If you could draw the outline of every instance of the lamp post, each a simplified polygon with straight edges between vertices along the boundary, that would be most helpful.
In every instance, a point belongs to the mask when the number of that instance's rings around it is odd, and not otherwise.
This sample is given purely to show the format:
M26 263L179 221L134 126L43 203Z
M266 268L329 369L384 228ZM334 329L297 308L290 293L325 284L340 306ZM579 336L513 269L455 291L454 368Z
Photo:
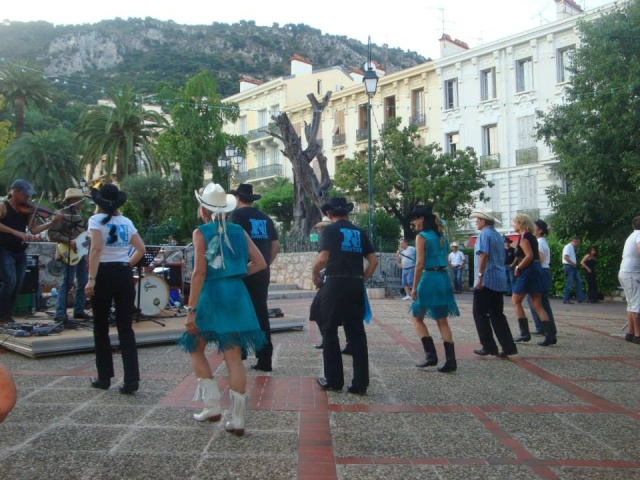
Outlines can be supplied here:
M368 99L367 104L367 125L368 147L368 199L369 203L368 208L368 233L370 241L373 242L373 179L372 154L371 99L375 95L377 87L378 77L371 59L371 42L369 36L368 41L368 62L365 64L363 81Z
M227 189L231 189L231 174L234 164L238 168L243 163L244 159L239 151L232 145L228 145L225 149L225 151L218 159L218 166L224 169L229 168L228 173L228 185Z
M86 180L83 177L79 182L79 186L83 193L83 194L87 194L89 189L88 190L88 185Z

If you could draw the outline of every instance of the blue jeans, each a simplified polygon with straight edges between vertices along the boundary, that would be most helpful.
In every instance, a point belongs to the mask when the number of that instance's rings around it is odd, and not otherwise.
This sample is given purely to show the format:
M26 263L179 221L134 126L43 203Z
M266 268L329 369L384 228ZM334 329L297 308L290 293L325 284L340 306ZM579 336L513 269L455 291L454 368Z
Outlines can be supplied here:
M14 252L0 246L0 281L2 282L0 288L0 319L11 315L15 302L24 282L26 274L27 260L26 251Z
M510 296L512 294L516 281L513 268L508 266L505 266L505 271L507 282L507 290L506 294Z
M454 267L451 269L453 277L454 293L462 292L462 275L463 267L461 266L459 267Z
M580 277L578 269L568 264L563 264L563 270L566 277L566 281L563 298L565 302L569 301L571 297L571 291L574 282L576 285L576 297L579 302L582 302L584 299L581 277Z
M557 331L554 318L549 299L549 294L551 285L552 275L550 268L542 268L543 276L543 290L541 298L541 304L546 313L549 320L550 332L551 335L556 335ZM543 332L541 321L538 315L532 307L530 297L528 294L527 299L536 330L538 332Z
M66 304L68 293L76 279L76 284L75 297L73 307L73 311L74 315L84 313L86 301L86 297L84 289L88 279L88 273L85 257L79 263L74 266L66 265L63 270L63 279L59 289L56 308L55 317L66 317ZM71 282L67 282L67 271Z

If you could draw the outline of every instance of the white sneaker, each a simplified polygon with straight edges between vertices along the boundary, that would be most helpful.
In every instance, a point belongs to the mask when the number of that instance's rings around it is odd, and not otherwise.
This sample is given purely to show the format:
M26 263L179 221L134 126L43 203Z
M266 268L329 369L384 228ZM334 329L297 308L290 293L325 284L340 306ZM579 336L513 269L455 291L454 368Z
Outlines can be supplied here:
M403 300L412 300L412 297L410 296L406 296L401 299Z

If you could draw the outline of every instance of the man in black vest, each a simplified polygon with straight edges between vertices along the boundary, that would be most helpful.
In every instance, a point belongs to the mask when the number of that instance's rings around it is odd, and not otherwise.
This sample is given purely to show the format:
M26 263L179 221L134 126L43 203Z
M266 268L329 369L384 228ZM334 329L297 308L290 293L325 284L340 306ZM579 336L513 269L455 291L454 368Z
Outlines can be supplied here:
M321 298L321 312L322 320L319 325L322 331L324 375L316 380L323 390L341 391L344 384L344 374L338 336L338 326L343 326L351 348L353 367L353 380L348 386L348 393L365 395L369 384L368 348L364 325L366 289L365 284L377 267L378 261L372 245L366 234L348 220L348 215L353 208L353 203L347 203L345 198L333 198L321 207L322 213L328 216L331 223L323 229L320 237L319 252L312 270L314 283L319 283L321 276L320 272L325 269L325 281ZM368 262L365 270L363 263L363 258Z
M257 364L251 365L253 369L268 372L272 371L272 360L273 348L271 337L267 300L270 280L270 266L277 256L280 246L277 232L271 218L253 206L253 202L261 198L261 195L253 194L253 186L249 184L240 184L236 190L230 190L229 193L235 195L237 202L237 208L229 215L229 221L240 225L247 233L263 255L267 264L267 269L244 278L244 282L251 297L261 330L265 333L268 342L260 351L256 352Z
M61 219L62 215L57 213L49 222L35 225L34 210L33 205L29 201L29 196L36 194L30 183L23 179L16 179L11 186L8 198L0 204L0 323L13 322L11 315L14 305L22 287L26 275L27 261L26 249L30 240L36 235L50 228L53 222Z

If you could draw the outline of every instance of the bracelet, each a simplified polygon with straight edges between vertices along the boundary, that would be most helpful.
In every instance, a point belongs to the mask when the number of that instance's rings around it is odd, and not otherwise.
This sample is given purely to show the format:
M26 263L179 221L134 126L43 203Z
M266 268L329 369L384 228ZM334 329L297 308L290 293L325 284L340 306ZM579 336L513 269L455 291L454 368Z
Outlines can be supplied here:
M187 304L184 308L186 309L188 313L192 313L190 312L196 313L196 308L192 307L188 305Z
M89 276L88 279L90 281L95 281L96 279L95 277L91 276Z

